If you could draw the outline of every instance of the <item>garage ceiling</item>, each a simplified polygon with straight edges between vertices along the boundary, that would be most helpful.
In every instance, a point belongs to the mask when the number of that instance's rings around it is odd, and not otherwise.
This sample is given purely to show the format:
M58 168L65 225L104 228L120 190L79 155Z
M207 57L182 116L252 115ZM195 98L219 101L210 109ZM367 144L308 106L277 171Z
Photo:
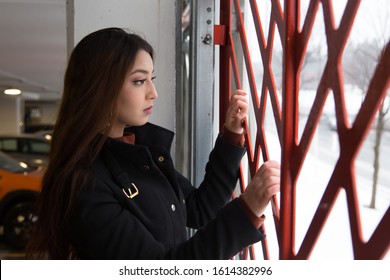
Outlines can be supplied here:
M0 0L0 93L1 95L6 87L19 87L23 92L24 98L34 100L51 100L59 98L62 88L63 75L66 65L66 0Z

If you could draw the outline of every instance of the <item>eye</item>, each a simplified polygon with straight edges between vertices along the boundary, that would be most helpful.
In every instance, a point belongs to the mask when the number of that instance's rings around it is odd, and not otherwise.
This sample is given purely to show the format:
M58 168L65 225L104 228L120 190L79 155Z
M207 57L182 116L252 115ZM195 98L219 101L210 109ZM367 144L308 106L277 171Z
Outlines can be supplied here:
M154 76L151 78L152 83L153 81L154 83L154 80L158 77Z
M145 83L146 79L140 79L142 80L137 80L133 81L133 84L136 85L143 85Z

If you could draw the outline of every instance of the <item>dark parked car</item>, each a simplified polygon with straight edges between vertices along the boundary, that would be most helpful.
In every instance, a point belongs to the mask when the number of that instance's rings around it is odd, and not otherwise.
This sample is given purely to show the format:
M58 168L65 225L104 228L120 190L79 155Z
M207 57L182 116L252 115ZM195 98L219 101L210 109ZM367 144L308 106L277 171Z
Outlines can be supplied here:
M48 156L51 146L51 141L46 137L41 136L32 134L17 134L15 135L0 135L0 150L21 162L23 162L30 166L36 167L43 166L47 165Z
M0 225L2 229L2 233L4 238L7 243L17 248L24 248L30 237L32 224L36 221L37 217L34 213L34 204L41 189L41 184L44 168L31 168L24 163L18 161L0 151Z

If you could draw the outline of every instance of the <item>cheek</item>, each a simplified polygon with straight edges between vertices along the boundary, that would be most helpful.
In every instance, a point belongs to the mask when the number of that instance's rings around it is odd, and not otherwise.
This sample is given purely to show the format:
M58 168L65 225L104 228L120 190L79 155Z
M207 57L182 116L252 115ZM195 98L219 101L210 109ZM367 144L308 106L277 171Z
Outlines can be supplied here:
M135 98L136 96L136 94L131 90L127 88L124 88L124 89L121 93L118 99L118 108L121 109L125 109L128 107L133 107L136 102Z
M137 110L138 110L142 107L138 98L137 92L131 91L123 91L119 97L118 100L118 114L119 120L127 122L131 121L137 114Z
M118 103L118 109L119 115L127 115L133 111L134 111L134 107L136 107L133 100L131 98L121 97L123 98L119 98Z

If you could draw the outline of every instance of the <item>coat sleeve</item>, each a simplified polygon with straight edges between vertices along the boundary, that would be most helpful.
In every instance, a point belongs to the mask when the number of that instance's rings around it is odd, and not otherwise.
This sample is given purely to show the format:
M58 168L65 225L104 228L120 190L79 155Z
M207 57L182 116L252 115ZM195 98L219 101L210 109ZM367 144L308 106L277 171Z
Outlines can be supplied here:
M245 148L240 147L231 144L225 141L219 136L211 153L205 169L205 175L203 180L199 187L195 188L189 183L187 179L178 174L178 181L185 196L187 209L187 226L193 228L197 228L201 227L215 217L217 213L224 205L230 201L238 179L240 162L245 152Z
M264 237L260 231L254 227L246 215L237 199L230 202L217 213L215 218L206 225L198 230L196 234L190 239L172 247L168 247L157 241L144 225L130 212L122 206L112 191L104 182L97 179L93 192L88 192L80 195L79 202L72 220L71 237L74 246L81 259L229 259L235 255L244 248L260 240Z

